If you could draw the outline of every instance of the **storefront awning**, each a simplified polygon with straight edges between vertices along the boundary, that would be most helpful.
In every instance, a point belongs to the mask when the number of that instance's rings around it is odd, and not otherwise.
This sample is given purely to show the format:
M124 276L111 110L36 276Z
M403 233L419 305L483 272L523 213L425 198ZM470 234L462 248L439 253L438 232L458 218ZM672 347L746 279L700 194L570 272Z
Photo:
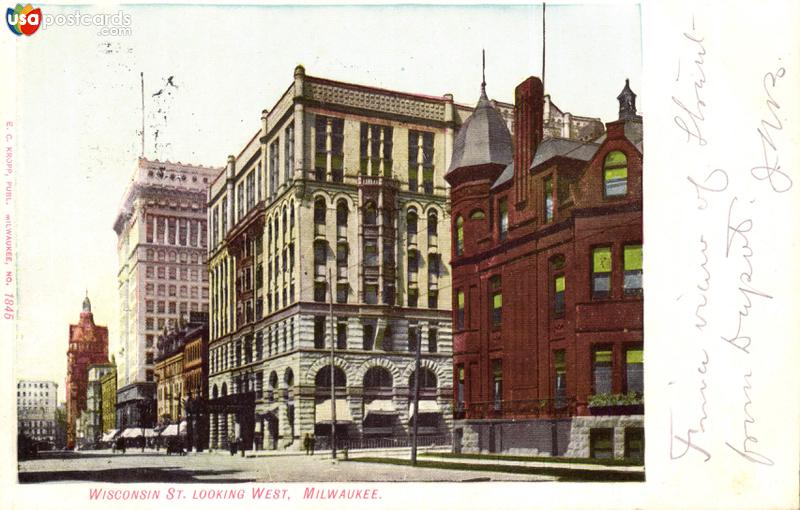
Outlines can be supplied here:
M113 429L103 434L101 441L105 442L112 441L115 437L119 431L117 430L119 429Z
M441 408L436 400L419 400L419 404L418 408L420 414L429 413L442 413ZM412 401L409 405L409 416L413 416L414 412L414 404Z
M162 430L162 431L160 435L163 437L170 437L177 436L179 432L178 424L171 424Z
M120 437L127 438L137 438L142 436L142 429L137 427L133 428L126 428L122 433Z
M156 435L157 435L155 430L151 428L149 428L144 430L145 436L147 438L156 437Z
M394 403L391 399L376 399L364 405L364 413L365 417L370 414L377 415L396 415L400 412L395 408Z
M315 423L332 423L332 408L330 398L320 403L316 404L315 413ZM346 399L336 399L336 423L352 422L352 416Z

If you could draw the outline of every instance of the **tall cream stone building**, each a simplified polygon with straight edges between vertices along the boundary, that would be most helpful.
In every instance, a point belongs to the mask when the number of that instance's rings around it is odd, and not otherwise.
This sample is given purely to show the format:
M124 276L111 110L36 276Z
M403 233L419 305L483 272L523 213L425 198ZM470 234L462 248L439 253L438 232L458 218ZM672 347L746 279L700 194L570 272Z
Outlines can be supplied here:
M449 441L452 392L450 284L449 264L451 245L445 175L457 128L472 109L455 104L451 95L435 97L390 91L308 76L298 65L291 84L272 109L263 112L261 128L236 156L229 156L226 169L209 189L210 351L209 374L210 447L225 447L232 437L256 448L300 448L305 434L317 434L317 446L326 448L335 409L337 437L341 445L374 444L409 437L416 345L421 342L420 431L428 441ZM335 403L331 403L331 341L335 347L334 367ZM334 320L328 320L331 296Z
M175 327L180 316L191 311L207 311L208 299L206 200L208 187L222 169L150 160L141 158L126 190L114 226L118 239L119 272L118 279L120 310L119 334L121 349L117 357L118 371L117 426L121 429L130 426L151 425L155 417L154 366L157 336L166 329Z

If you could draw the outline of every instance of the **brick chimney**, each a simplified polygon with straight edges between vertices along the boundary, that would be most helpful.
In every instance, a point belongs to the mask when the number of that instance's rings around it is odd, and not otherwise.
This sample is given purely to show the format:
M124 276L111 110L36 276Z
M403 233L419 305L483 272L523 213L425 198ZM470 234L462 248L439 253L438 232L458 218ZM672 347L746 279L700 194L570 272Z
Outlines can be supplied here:
M517 86L515 90L515 114L514 180L516 205L518 209L524 209L528 203L532 204L530 175L528 170L531 164L537 148L543 137L544 92L541 80L535 77L530 77Z

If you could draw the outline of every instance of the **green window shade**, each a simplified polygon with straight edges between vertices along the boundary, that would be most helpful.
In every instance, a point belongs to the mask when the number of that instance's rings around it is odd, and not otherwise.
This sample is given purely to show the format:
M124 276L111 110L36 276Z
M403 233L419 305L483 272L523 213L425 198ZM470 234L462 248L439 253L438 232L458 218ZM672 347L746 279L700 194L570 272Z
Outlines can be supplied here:
M593 272L598 273L604 273L611 272L612 267L611 248L609 247L602 247L593 249Z
M631 349L626 352L626 363L631 364L638 364L643 363L643 350L639 349Z
M333 154L331 160L332 158L332 168L335 169L339 169L343 168L343 156L341 155Z
M565 290L565 276L561 275L563 276L557 276L555 279L555 291L558 292L564 292Z
M605 166L627 165L627 159L624 153L620 151L613 151L608 153L605 159Z
M502 308L502 294L498 293L493 295L493 305L494 309L497 309Z
M458 379L459 381L463 381L464 379L464 368L461 368L461 366L458 370Z
M642 270L642 245L630 245L624 247L624 270Z
M616 168L614 169L605 169L605 181L616 180L627 180L627 168Z
M553 185L552 178L548 178L544 180L546 181L544 182L545 194L547 195L551 195L553 191Z
M596 363L610 363L612 360L612 351L596 351L594 358Z
M463 291L459 291L457 295L458 308L463 310L464 306L464 295Z
M315 166L319 168L325 168L327 165L327 155L324 153L317 153L315 157Z

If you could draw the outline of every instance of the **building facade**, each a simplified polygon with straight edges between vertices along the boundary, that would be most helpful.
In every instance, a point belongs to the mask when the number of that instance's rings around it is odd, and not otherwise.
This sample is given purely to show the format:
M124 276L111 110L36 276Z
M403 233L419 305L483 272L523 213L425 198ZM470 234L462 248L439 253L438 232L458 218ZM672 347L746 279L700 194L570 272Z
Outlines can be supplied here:
M58 384L51 381L20 380L17 384L17 406L18 432L24 435L35 442L44 443L54 447L56 443L56 420L57 392Z
M104 432L112 428L103 423L103 395L102 378L114 372L115 366L111 363L104 363L102 364L93 364L88 367L87 390L87 404L86 409L83 414L86 420L86 429L84 438L87 443L93 445L99 442Z
M585 129L563 131L557 136L546 125L546 102L541 81L531 77L517 87L515 94L515 144L484 91L475 112L456 138L453 161L446 177L451 186L453 243L454 369L456 415L454 438L455 450L560 455L583 457L643 457L643 415L642 176L642 121L635 108L635 96L627 84L619 96L620 116L599 136L585 137Z
M88 295L83 302L82 310L78 324L69 325L69 347L67 353L66 403L67 409L67 449L76 447L76 422L81 413L85 410L87 405L88 371L90 365L100 363L108 363L108 327L95 325L91 308L91 304Z
M451 96L433 97L402 93L307 76L302 66L296 68L293 82L271 110L262 112L262 127L238 155L229 157L226 171L213 183L209 196L209 265L211 289L209 367L210 446L223 447L233 438L258 448L300 448L304 434L316 434L319 446L324 448L336 413L336 435L345 444L370 438L408 438L415 349L421 347L421 431L449 442L451 416L451 325L449 307L449 215L444 177L457 127L472 109L455 104Z
M118 239L119 270L118 283L120 306L120 334L121 350L118 357L118 413L128 418L141 415L134 408L138 406L152 406L155 393L154 371L157 336L167 328L174 328L181 314L187 314L191 311L208 311L208 275L205 262L207 248L206 199L209 183L219 174L220 169L176 163L153 161L141 158L125 193L114 226Z
M116 411L117 387L117 376L115 355L112 355L111 363L112 367L105 375L100 378L101 394L101 422L103 434L117 430Z

